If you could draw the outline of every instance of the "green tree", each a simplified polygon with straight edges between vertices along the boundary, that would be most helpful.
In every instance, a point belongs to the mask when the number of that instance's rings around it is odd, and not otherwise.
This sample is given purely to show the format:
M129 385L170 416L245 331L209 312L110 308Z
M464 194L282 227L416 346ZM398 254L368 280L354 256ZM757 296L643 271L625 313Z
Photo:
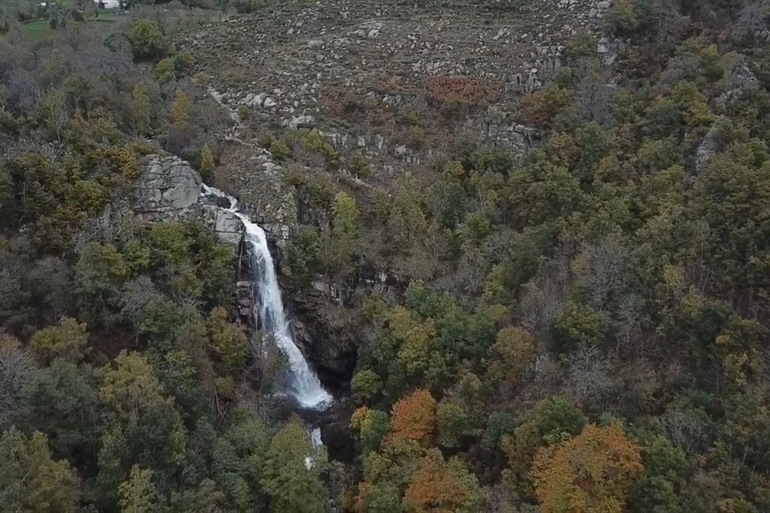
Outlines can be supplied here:
M583 428L587 421L585 416L569 399L562 397L555 397L540 402L525 413L523 421L514 431L512 435L507 435L502 438L502 448L508 458L510 468L516 473L523 476L527 474L530 464L539 448L546 444L555 444L580 432Z
M211 425L201 422L193 438L200 444L197 449L202 452L202 457L211 459L211 477L226 495L229 511L258 511L264 508L268 500L266 492L261 483L266 475L265 463L271 444L270 433L264 423L244 407L238 407L232 412L229 423L222 432L217 434Z
M325 232L322 241L322 258L325 268L325 272L329 279L339 279L352 273L354 269L353 258L357 251L358 235L358 225L359 213L354 199L345 192L338 192L334 198L332 210L333 211L332 228L330 233Z
M317 275L322 272L322 264L320 258L320 245L321 241L318 233L316 229L308 226L301 226L297 235L291 239L287 252L287 265L283 267L284 273L291 277L293 281L302 286L308 286Z
M168 505L163 509L176 512L205 513L224 513L227 511L226 506L226 495L218 488L216 483L210 479L203 479L194 489L188 489L178 492L171 492L168 496Z
M121 511L125 513L151 513L157 510L156 501L156 493L155 488L151 480L152 472L142 468L137 465L133 465L130 471L128 480L120 484L119 489Z
M370 484L364 483L359 489L359 495L357 499L357 511L364 511L368 513L389 513L400 510L401 504L401 492L397 486L386 481Z
M129 29L127 37L131 45L135 60L156 60L162 57L165 53L167 48L167 44L158 24L152 20L146 19L142 19L135 22Z
M102 447L98 455L99 471L97 482L105 499L111 502L119 499L116 495L120 483L126 480L131 465L137 464L146 469L156 472L159 479L169 479L176 473L184 460L187 442L185 429L180 415L145 357L137 353L128 353L124 351L115 359L115 366L102 369L102 381L98 396L108 409L108 431L102 439Z
M536 357L533 335L522 328L514 327L507 327L498 332L495 343L491 349L494 356L490 370L507 382L513 384L518 384L526 377Z
M136 83L132 91L132 102L131 104L134 127L137 135L142 136L150 135L151 106L148 87L144 80Z
M87 366L78 367L74 362L63 359L55 359L49 367L36 371L24 385L19 394L19 406L15 424L25 432L41 431L46 436L50 445L58 456L72 458L81 453L87 453L97 446L97 434L101 424L99 404L96 387L96 378L92 369Z
M362 402L372 399L380 390L382 386L382 383L378 375L373 371L369 369L364 369L356 372L353 376L350 383L352 395L359 401Z
M210 350L215 361L215 368L218 374L225 378L230 378L229 383L244 368L248 354L248 340L242 329L236 325L231 323L227 311L221 307L217 307L211 313L206 322L210 343ZM228 393L232 390L220 390Z
M56 325L45 328L34 333L30 343L32 351L40 362L44 365L48 365L56 358L63 358L75 362L81 361L87 352L88 338L87 327L85 323L79 323L73 318L64 318Z
M163 354L173 350L178 333L182 327L191 322L200 321L200 316L194 309L176 304L164 297L159 297L150 301L145 305L140 332L147 337L149 347L153 350Z
M364 406L356 410L351 417L351 427L357 431L359 440L362 446L364 455L373 450L375 450L379 447L381 442L390 429L390 425L387 413L377 410L372 410Z
M35 370L35 362L31 355L21 348L21 344L15 337L3 336L0 340L0 429L4 430L12 424L17 411L20 391L33 374Z
M333 211L333 218L334 226L340 236L345 235L356 236L358 220L360 215L355 201L351 196L344 192L338 192L334 198Z
M0 499L4 511L65 513L78 511L79 492L77 474L66 461L55 461L51 457L46 438L41 432L34 432L30 438L25 437L14 427L5 432L0 439L0 459L3 463L0 467Z
M201 151L201 160L200 169L201 175L206 177L210 177L214 170L215 166L214 159L211 151L207 143Z
M121 423L138 417L155 404L168 404L169 400L165 395L165 390L155 375L147 359L139 353L133 352L127 352L123 350L115 360L115 367L108 366L102 370L102 381L99 391L99 397L110 409Z
M554 320L550 330L550 338L554 348L562 350L573 350L582 344L593 345L598 342L603 331L602 320L596 310L585 304L569 302Z
M101 244L97 242L91 242L85 246L81 253L75 268L75 288L78 299L78 304L91 326L108 327L111 320L113 306L117 305L120 287L126 276L127 270L124 260L116 248L110 244Z
M327 507L327 493L319 477L324 468L324 461L319 459L319 455L312 445L308 434L299 419L292 419L284 425L272 439L265 464L264 476L261 482L271 499L271 511L275 513L324 513Z
M471 413L462 401L456 398L444 398L438 404L436 411L436 416L438 432L438 440L440 444L446 447L456 447L460 446L462 438L466 435L473 432L476 419L471 416Z

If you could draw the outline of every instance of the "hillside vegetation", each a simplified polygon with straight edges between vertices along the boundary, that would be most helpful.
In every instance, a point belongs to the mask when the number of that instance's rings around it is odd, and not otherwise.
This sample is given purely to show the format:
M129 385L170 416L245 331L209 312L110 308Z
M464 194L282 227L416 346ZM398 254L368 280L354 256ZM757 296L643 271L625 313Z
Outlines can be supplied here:
M136 7L106 27L72 19L40 36L26 33L13 11L3 19L0 58L0 511L271 512L575 512L758 513L770 511L770 57L769 4L762 0L644 0L529 2L316 3L241 1ZM293 299L326 294L321 312L336 330L324 349L355 354L323 436L328 448L314 448L305 425L272 394L283 362L274 351L266 358L237 321L233 251L200 221L143 223L128 219L113 231L93 230L90 221L131 190L149 155L164 151L187 159L208 181L239 196L279 229L282 282Z

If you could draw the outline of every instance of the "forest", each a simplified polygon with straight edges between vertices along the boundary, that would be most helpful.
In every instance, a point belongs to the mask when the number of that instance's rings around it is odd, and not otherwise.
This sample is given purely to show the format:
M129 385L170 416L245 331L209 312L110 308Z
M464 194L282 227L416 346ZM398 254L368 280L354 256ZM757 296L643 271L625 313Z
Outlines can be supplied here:
M598 34L577 30L565 47L565 62L539 89L519 95L511 116L541 135L538 143L523 155L459 131L427 161L385 176L360 151L342 155L314 130L244 125L285 170L284 180L304 213L294 227L280 268L286 289L299 294L320 281L346 287L347 330L356 335L355 366L338 400L355 447L346 452L314 444L301 416L285 413L272 394L281 365L263 366L236 314L233 250L198 220L146 224L128 218L110 237L88 232L89 221L133 187L149 155L165 152L185 159L208 181L217 180L231 116L207 91L212 76L173 42L229 11L246 17L273 2L194 3L140 6L100 23L90 6L80 18L62 14L42 30L18 7L0 9L0 512L98 512L451 513L770 513L770 3L764 0L615 0L601 22L604 33L626 41L610 71L596 56ZM473 76L430 81L425 95L388 118L416 150L431 142L431 129L486 107L496 93ZM320 102L327 115L348 124L365 123L382 108L352 94ZM386 269L397 285L381 288L356 286L362 268Z

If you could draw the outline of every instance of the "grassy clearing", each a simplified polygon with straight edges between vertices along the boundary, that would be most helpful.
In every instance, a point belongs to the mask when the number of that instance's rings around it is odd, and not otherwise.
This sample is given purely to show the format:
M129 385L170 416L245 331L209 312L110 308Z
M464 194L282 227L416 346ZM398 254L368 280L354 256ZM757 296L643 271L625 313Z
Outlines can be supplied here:
M54 34L55 30L51 28L49 19L38 19L22 23L21 27L26 37L33 42L38 42ZM81 23L86 23L90 26L93 26L105 31L113 30L117 25L119 18L114 12L98 12L98 18L96 12L90 12L86 14L86 21Z
M21 24L22 28L27 38L36 42L44 39L54 33L54 31L50 26L49 20L45 19L41 19L32 21Z

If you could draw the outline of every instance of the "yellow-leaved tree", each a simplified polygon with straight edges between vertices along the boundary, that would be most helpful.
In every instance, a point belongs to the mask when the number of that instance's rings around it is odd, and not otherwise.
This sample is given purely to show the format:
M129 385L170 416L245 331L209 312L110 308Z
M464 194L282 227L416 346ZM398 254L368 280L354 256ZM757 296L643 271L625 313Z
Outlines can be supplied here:
M171 108L171 114L172 122L176 127L181 128L187 125L189 114L189 100L185 92L177 88Z
M579 435L554 446L540 449L535 458L531 474L535 481L536 493L542 513L622 513L625 509L626 496L634 481L643 470L639 448L626 438L620 425L616 423L605 427L599 427L593 424L588 424Z

